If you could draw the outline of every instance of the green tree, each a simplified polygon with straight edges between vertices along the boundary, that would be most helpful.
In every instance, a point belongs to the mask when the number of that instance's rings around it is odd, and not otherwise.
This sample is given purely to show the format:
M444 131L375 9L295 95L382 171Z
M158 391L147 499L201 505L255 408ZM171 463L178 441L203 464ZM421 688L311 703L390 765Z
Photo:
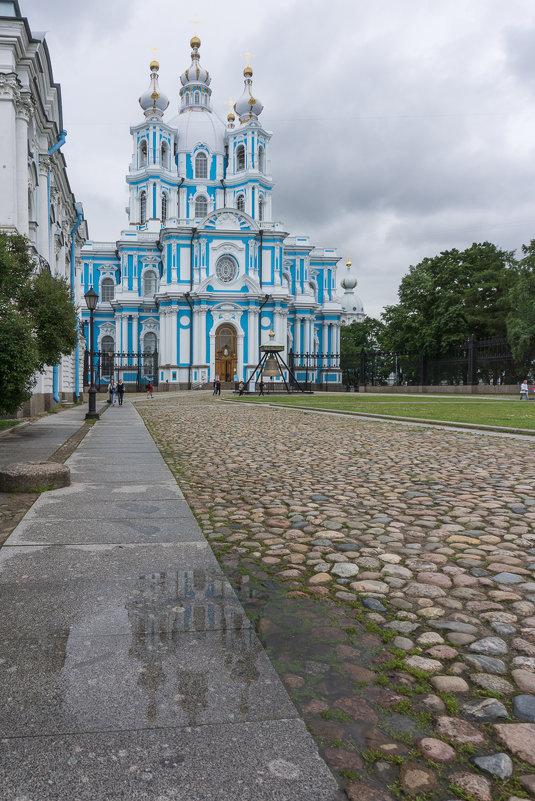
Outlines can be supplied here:
M507 336L515 361L528 371L535 356L535 240L531 240L530 244L522 246L523 258L519 261L515 279L509 295L510 310L507 317Z
M384 332L385 326L380 320L366 316L362 322L354 322L348 325L342 326L340 332L340 352L342 357L358 357L363 347L365 350L376 349L381 349L382 345L382 337Z
M472 333L479 339L506 335L506 320L511 307L510 290L516 278L514 253L501 250L491 243L486 242L473 245L463 251L452 249L432 258L426 258L416 266L411 266L408 274L402 279L398 292L399 304L386 307L383 317L386 327L382 343L391 350L423 352L431 356L444 356L454 346L466 341Z
M62 355L72 352L76 344L76 311L71 301L69 285L63 280L52 277L48 271L37 272L29 253L27 239L21 235L0 233L0 414L12 414L31 396L35 373L43 370L45 366L57 363Z

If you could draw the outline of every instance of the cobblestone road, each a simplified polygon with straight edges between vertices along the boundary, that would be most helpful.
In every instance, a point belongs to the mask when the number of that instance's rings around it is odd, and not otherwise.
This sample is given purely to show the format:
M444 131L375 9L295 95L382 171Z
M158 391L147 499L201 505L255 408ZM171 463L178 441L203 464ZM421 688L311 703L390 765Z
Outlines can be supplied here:
M282 674L304 716L322 743L331 765L347 779L347 797L372 801L404 795L485 800L535 796L535 446L530 442L481 435L231 404L208 398L181 396L138 407L207 535L223 560L233 558L276 576L294 599L312 597L337 603L320 605L345 613L347 639L332 646L341 661L337 672L352 676L354 696L345 685L334 701L326 683L303 695L307 677L294 668ZM397 726L374 726L386 708ZM364 722L368 725L362 745L353 725ZM369 655L363 666L363 642Z

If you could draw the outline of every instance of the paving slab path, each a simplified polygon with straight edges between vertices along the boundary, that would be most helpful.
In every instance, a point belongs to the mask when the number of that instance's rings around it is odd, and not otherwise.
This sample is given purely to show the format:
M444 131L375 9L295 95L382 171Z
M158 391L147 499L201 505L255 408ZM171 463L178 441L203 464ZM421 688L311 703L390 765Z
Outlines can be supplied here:
M42 494L0 550L0 796L3 801L168 801L335 801L339 789L264 651L169 470L133 406L129 403L108 410L69 460L72 486ZM34 459L36 451L48 456L54 432L71 424L54 420L42 437L43 448L31 449L22 430L21 447Z

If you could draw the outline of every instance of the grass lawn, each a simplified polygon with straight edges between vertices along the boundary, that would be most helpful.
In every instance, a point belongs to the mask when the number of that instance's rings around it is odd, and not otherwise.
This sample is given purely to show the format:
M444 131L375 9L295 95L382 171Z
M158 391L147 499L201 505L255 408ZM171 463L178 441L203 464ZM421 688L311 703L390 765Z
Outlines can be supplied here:
M20 422L19 420L0 420L0 430L12 427Z
M399 395L377 395L349 393L319 393L312 395L271 395L264 398L243 398L243 402L270 402L292 406L313 407L328 410L379 414L399 417L480 424L504 427L535 429L535 401L519 401L518 396L485 398L480 396L476 397L459 397Z

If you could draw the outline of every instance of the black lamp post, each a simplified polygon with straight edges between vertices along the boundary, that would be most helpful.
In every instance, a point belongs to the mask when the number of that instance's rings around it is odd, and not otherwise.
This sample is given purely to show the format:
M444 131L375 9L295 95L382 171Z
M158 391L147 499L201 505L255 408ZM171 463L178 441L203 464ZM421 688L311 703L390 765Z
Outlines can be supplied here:
M90 313L90 328L89 332L90 356L90 387L88 392L89 398L88 407L88 411L85 416L86 419L99 419L99 415L96 410L96 389L94 381L94 364L93 341L93 314L98 302L98 296L92 286L84 296L87 307Z

